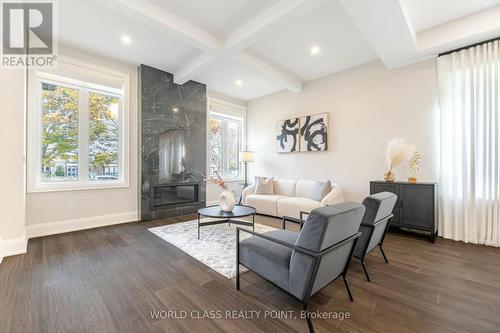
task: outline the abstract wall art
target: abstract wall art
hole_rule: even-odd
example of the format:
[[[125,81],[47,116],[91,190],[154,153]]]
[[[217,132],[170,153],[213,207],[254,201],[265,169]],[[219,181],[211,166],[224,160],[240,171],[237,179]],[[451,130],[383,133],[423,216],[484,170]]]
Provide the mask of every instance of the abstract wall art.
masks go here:
[[[328,150],[328,114],[324,112],[323,114],[319,114],[302,117],[300,119],[300,152],[320,151],[324,151]]]
[[[292,152],[299,151],[299,131],[300,127],[299,118],[291,118],[293,119],[282,120],[277,122],[276,131],[276,147],[278,153],[287,153]]]

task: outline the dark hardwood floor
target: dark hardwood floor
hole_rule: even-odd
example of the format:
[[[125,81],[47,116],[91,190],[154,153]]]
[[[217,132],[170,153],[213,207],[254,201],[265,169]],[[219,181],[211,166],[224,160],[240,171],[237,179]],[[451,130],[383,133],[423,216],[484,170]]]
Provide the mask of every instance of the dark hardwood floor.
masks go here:
[[[234,289],[234,283],[148,231],[149,227],[191,219],[193,215],[187,217],[144,223],[132,223],[29,240],[27,254],[5,258],[0,267],[0,332],[278,332],[308,332],[304,319],[262,319],[264,311],[293,311],[298,317],[302,308],[296,300],[252,273],[242,275],[242,288],[239,292]],[[379,252],[369,255],[367,263],[373,282],[366,282],[359,262],[355,260],[350,265],[349,276],[355,302],[350,302],[341,280],[335,281],[312,298],[311,311],[349,312],[350,319],[314,319],[317,332],[500,332],[500,249],[466,244],[440,239],[434,245],[427,241],[398,234],[389,234],[384,247],[391,263],[385,264]],[[159,310],[171,311],[171,315],[198,310],[200,316],[206,311],[262,311],[261,318],[204,320],[191,318],[181,319],[152,319],[150,312]],[[257,222],[279,227],[279,220],[258,216]]]

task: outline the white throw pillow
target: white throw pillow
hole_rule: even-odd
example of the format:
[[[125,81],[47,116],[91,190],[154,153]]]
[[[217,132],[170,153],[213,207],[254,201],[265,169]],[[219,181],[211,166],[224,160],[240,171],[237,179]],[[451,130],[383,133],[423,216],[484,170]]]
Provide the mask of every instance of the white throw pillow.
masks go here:
[[[309,198],[316,201],[320,201],[321,202],[324,197],[331,191],[332,187],[332,183],[328,180],[327,182],[317,182],[312,190],[309,195]]]
[[[261,195],[273,195],[274,193],[274,188],[273,183],[274,177],[257,177],[256,175],[255,180],[255,190],[254,194]]]

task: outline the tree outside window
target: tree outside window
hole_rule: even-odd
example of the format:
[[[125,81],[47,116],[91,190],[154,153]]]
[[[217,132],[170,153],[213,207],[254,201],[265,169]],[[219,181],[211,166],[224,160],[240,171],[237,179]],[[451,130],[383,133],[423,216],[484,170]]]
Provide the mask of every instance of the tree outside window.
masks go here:
[[[240,177],[241,169],[239,155],[241,148],[242,125],[242,121],[227,117],[211,115],[208,120],[209,130],[208,129],[209,153],[209,172],[210,176],[214,176],[218,175],[224,178],[232,179]]]
[[[66,87],[43,83],[42,86],[41,103],[42,137],[41,147],[42,159],[41,164],[42,170],[42,182],[54,182],[78,180],[78,172],[77,168],[72,172],[68,172],[68,168],[78,165],[78,148],[79,90]]]
[[[119,137],[120,130],[119,123],[119,100],[117,97],[91,92],[89,95],[89,180],[96,180],[118,179],[118,167]]]

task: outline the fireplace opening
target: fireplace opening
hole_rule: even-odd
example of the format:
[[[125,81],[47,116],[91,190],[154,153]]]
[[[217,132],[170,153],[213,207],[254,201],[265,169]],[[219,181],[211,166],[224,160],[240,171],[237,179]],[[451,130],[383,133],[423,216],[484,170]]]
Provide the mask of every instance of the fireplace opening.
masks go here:
[[[153,186],[152,191],[152,208],[157,208],[169,206],[174,205],[195,203],[199,202],[199,183],[179,183],[177,184],[162,184]]]

